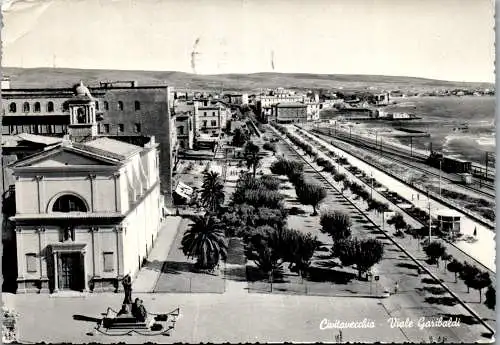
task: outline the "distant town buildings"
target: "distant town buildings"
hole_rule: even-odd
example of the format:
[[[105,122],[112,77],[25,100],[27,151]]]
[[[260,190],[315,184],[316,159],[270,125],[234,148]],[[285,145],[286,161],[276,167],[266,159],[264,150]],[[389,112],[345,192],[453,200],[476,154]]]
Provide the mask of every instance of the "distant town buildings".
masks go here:
[[[275,119],[277,123],[285,124],[288,123],[303,123],[307,122],[308,118],[307,111],[308,105],[301,103],[290,103],[280,103],[273,106],[273,114],[275,114]]]

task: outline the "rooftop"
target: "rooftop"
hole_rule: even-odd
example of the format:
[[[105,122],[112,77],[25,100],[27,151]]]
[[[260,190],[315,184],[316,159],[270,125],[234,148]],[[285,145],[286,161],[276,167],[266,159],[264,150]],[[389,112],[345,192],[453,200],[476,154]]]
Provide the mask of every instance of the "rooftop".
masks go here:
[[[276,107],[283,108],[306,108],[307,106],[306,104],[300,103],[296,103],[290,102],[292,103],[280,103],[276,104]]]
[[[86,143],[81,146],[85,147],[94,148],[120,157],[121,159],[125,159],[141,151],[142,149],[141,147],[106,137],[102,137]]]

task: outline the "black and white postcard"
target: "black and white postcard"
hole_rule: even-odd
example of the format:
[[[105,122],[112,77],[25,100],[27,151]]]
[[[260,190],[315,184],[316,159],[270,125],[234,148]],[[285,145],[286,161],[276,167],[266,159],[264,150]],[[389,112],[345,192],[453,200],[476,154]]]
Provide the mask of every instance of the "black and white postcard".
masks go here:
[[[494,343],[496,330],[495,155],[495,2],[489,0],[12,0],[2,2],[1,148],[2,170],[2,339],[11,343],[243,343],[248,342],[353,343]]]

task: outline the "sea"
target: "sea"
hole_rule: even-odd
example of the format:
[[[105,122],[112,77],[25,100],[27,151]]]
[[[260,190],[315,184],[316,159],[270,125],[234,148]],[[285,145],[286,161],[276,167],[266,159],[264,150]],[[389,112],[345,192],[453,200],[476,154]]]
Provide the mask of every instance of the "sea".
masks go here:
[[[401,124],[405,127],[430,133],[431,138],[413,138],[413,147],[428,150],[432,147],[433,151],[440,151],[447,155],[486,165],[486,152],[489,152],[488,165],[494,167],[494,161],[496,142],[496,134],[495,125],[496,121],[495,110],[495,96],[450,96],[446,97],[428,97],[392,98],[395,103],[385,107],[383,110],[389,112],[404,112],[414,114],[422,119],[405,121]],[[398,139],[402,144],[409,145],[409,139]]]

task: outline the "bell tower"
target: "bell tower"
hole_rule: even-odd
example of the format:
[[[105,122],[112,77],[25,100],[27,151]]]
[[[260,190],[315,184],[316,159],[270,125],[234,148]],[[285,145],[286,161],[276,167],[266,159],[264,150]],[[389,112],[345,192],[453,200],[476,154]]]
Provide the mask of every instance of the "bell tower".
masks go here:
[[[79,142],[90,140],[98,135],[95,104],[95,98],[90,93],[89,89],[81,81],[80,84],[75,87],[75,96],[67,101],[70,115],[70,123],[68,127],[68,132],[70,139]]]

